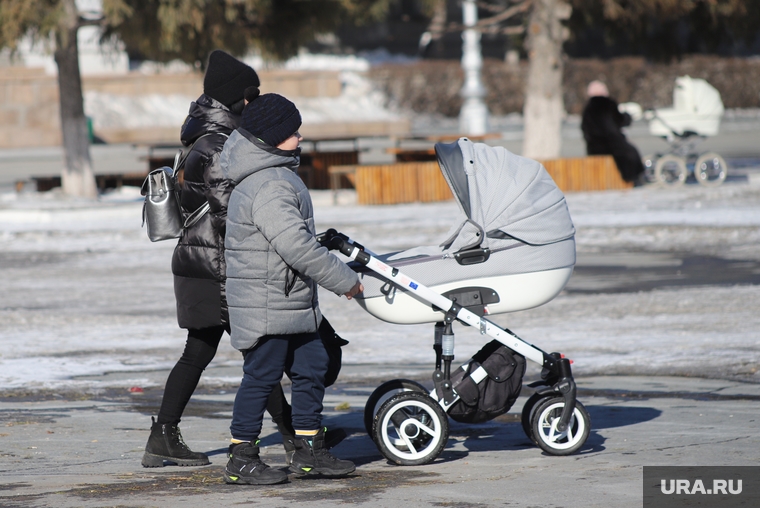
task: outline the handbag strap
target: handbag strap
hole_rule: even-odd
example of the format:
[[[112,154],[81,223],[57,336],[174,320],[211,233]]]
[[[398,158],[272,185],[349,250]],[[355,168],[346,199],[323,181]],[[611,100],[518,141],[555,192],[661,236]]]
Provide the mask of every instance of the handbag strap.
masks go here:
[[[211,133],[207,133],[197,138],[189,148],[183,157],[180,149],[175,156],[172,178],[176,181],[178,170],[185,162],[195,144],[204,137],[215,134],[220,134],[228,138],[230,138],[228,134],[220,132],[215,132]],[[187,216],[184,222],[183,229],[188,229],[197,223],[210,209],[210,203],[207,201]]]
[[[185,219],[183,227],[187,229],[191,227],[197,223],[210,209],[210,205],[208,201],[207,201],[193,212]]]

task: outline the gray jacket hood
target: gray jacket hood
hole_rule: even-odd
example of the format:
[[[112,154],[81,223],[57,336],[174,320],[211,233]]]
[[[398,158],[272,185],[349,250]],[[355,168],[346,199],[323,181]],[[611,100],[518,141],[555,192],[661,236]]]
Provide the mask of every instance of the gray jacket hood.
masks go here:
[[[268,145],[254,136],[243,128],[237,128],[230,136],[225,144],[225,148],[222,153],[220,163],[225,177],[238,184],[247,177],[263,169],[271,167],[286,167],[296,172],[300,162],[300,149],[289,151],[282,150]]]

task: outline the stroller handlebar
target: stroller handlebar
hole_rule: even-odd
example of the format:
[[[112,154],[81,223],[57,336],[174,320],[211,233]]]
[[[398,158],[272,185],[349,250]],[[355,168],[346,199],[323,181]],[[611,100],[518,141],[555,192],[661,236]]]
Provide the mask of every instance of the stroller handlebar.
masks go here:
[[[355,260],[364,265],[368,263],[370,259],[370,255],[365,252],[364,246],[352,240],[347,236],[339,232],[332,228],[326,231],[317,235],[316,238],[319,243],[330,250],[339,250],[342,254]],[[359,250],[355,252],[356,248]]]

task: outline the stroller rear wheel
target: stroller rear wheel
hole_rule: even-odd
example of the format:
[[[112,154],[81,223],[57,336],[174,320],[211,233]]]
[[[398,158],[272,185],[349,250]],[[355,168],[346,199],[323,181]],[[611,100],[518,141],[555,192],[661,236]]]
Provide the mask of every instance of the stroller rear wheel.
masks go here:
[[[696,179],[700,184],[708,186],[718,186],[725,180],[727,172],[727,166],[725,160],[719,155],[713,152],[709,152],[700,156],[695,163],[694,174]]]
[[[535,441],[540,448],[549,454],[559,456],[572,454],[579,450],[585,443],[590,433],[590,416],[583,405],[577,400],[567,430],[560,432],[557,428],[565,403],[563,397],[548,397],[538,404],[533,414],[532,428]]]
[[[535,393],[530,396],[523,407],[521,418],[522,427],[527,437],[536,444],[536,439],[533,433],[532,426],[532,422],[536,407],[542,400],[551,395],[542,395],[538,393]]]
[[[685,159],[672,154],[667,154],[658,160],[655,166],[655,177],[657,182],[663,185],[674,186],[682,185],[685,181],[687,176],[687,169]]]
[[[364,423],[367,433],[374,439],[372,431],[373,423],[374,418],[381,406],[391,397],[400,393],[412,391],[426,393],[429,391],[418,382],[406,379],[393,379],[382,384],[372,392],[365,405],[364,414]]]
[[[429,463],[439,456],[448,441],[449,424],[447,415],[436,401],[425,393],[410,391],[395,395],[384,403],[374,418],[372,435],[380,451],[386,459],[400,465],[420,465]]]

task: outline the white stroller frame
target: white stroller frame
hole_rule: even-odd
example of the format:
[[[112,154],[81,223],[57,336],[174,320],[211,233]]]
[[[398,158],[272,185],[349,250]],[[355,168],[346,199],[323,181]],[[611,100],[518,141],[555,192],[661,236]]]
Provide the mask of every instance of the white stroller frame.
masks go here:
[[[683,185],[689,173],[688,162],[694,160],[693,173],[698,183],[709,186],[719,186],[726,178],[728,169],[725,160],[715,152],[700,152],[695,148],[708,137],[718,134],[720,121],[724,108],[719,92],[706,81],[685,76],[677,77],[673,95],[673,107],[646,111],[643,116],[649,121],[649,130],[652,135],[664,138],[671,146],[667,152],[643,156],[646,180],[663,185]]]
[[[479,329],[481,334],[496,340],[511,350],[542,366],[541,380],[528,385],[539,390],[526,402],[522,412],[522,426],[527,436],[542,449],[551,455],[568,455],[577,451],[586,443],[590,430],[590,418],[582,404],[576,400],[576,388],[569,360],[559,353],[547,353],[528,343],[506,328],[502,328],[484,317],[488,310],[483,297],[475,304],[466,298],[467,290],[484,288],[461,287],[458,294],[446,297],[400,271],[346,236],[332,229],[318,236],[319,241],[328,248],[338,250],[361,268],[365,267],[397,287],[402,288],[415,300],[425,303],[438,313],[434,336],[436,362],[433,377],[434,389],[429,392],[419,383],[403,379],[389,381],[383,384],[369,397],[365,410],[365,426],[386,459],[401,465],[417,465],[431,462],[441,453],[448,439],[448,419],[446,412],[460,399],[451,379],[451,364],[454,359],[454,321]],[[472,265],[486,262],[493,252],[488,248],[468,246],[454,254],[459,265]],[[439,163],[456,196],[457,191],[444,170],[447,160],[458,157],[460,166],[462,154],[455,145],[436,144]],[[489,374],[479,364],[469,375],[477,386]],[[549,177],[538,163],[531,161],[542,172],[532,181]],[[470,142],[464,138],[458,142],[464,151]],[[544,299],[548,302],[558,291],[553,289]],[[363,305],[370,312],[385,319],[382,315]],[[560,290],[569,277],[569,273],[560,283]],[[517,157],[503,150],[510,157]]]

